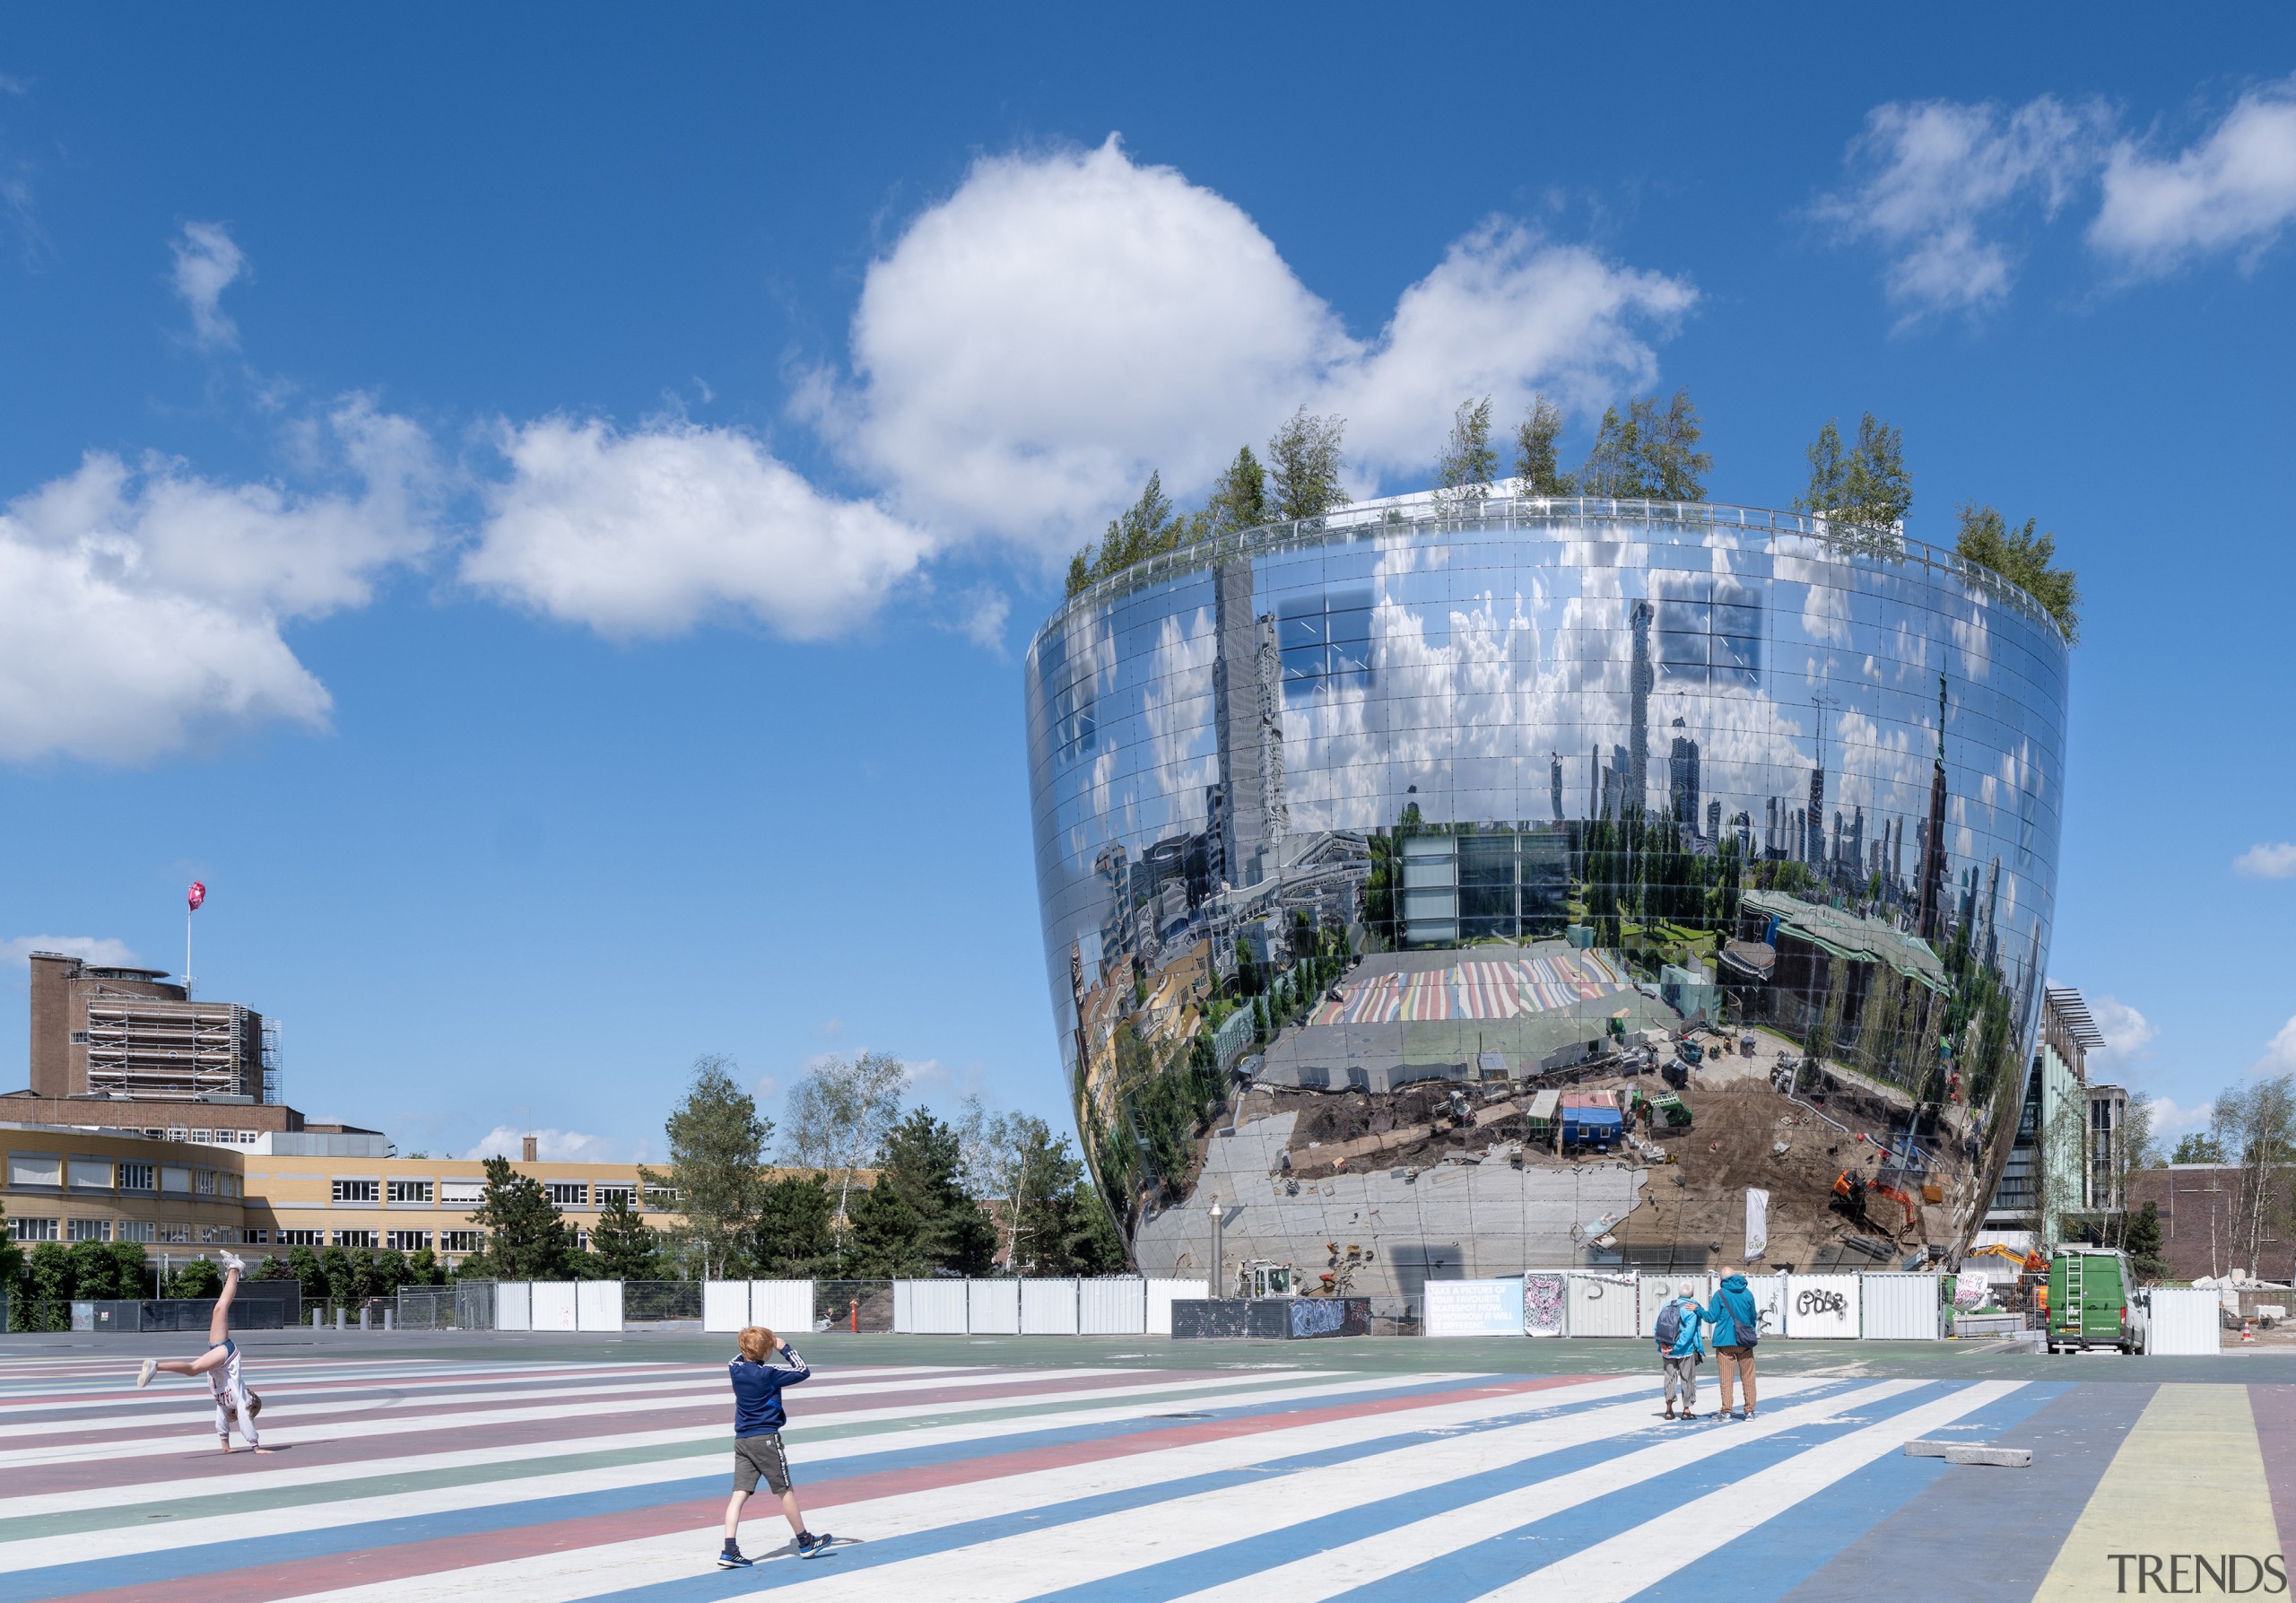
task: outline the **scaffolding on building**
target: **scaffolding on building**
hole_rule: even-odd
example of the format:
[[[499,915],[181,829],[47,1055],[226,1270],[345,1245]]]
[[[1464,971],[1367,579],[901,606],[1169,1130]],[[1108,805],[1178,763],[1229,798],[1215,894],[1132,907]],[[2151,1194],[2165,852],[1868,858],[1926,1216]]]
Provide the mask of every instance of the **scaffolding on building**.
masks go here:
[[[91,1093],[148,1100],[186,1100],[218,1096],[253,1096],[265,1076],[256,1015],[243,1006],[135,997],[96,996],[87,1002],[87,1088]]]

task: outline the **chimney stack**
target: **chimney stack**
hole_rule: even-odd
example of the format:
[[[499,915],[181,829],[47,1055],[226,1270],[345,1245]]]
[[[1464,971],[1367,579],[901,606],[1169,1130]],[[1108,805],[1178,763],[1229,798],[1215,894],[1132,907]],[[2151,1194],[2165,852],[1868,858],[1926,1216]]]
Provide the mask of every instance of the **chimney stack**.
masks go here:
[[[530,1163],[537,1161],[537,1137],[529,1133],[522,1137],[522,1160]]]

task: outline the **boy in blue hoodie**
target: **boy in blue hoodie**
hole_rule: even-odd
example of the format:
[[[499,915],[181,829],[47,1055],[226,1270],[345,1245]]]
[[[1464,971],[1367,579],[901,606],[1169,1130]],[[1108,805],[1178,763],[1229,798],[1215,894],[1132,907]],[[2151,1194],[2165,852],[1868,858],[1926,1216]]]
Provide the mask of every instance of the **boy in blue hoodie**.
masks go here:
[[[1655,1328],[1661,1362],[1666,1420],[1677,1418],[1674,1405],[1679,1390],[1683,1403],[1682,1420],[1693,1419],[1697,1386],[1695,1367],[1705,1353],[1699,1332],[1705,1315],[1693,1296],[1684,1291],[1660,1310]]]
[[[829,1548],[832,1539],[828,1533],[809,1534],[791,1482],[779,1432],[787,1420],[780,1395],[782,1388],[809,1380],[812,1372],[802,1358],[769,1329],[750,1326],[738,1334],[739,1355],[728,1365],[735,1402],[735,1485],[725,1513],[724,1546],[718,1559],[720,1568],[750,1567],[754,1562],[742,1554],[736,1538],[744,1505],[761,1477],[776,1495],[794,1533],[796,1556],[812,1559]],[[776,1351],[787,1364],[770,1364],[766,1359]]]
[[[1718,1418],[1729,1416],[1734,1379],[1743,1381],[1744,1402],[1739,1419],[1751,1420],[1756,1413],[1755,1347],[1759,1338],[1759,1314],[1744,1275],[1735,1267],[1727,1267],[1705,1316],[1713,1328],[1720,1399]]]

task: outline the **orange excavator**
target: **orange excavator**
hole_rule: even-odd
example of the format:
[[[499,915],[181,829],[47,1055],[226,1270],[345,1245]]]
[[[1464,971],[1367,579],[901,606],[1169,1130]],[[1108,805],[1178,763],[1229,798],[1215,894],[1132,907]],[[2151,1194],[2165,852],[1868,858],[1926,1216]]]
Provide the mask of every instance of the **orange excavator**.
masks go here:
[[[1910,1232],[1918,1228],[1919,1218],[1918,1206],[1911,1195],[1887,1177],[1878,1176],[1871,1181],[1856,1171],[1844,1171],[1833,1185],[1833,1195],[1842,1203],[1852,1218],[1861,1223],[1871,1223],[1866,1208],[1869,1195],[1877,1195],[1897,1201],[1903,1208],[1905,1230]]]

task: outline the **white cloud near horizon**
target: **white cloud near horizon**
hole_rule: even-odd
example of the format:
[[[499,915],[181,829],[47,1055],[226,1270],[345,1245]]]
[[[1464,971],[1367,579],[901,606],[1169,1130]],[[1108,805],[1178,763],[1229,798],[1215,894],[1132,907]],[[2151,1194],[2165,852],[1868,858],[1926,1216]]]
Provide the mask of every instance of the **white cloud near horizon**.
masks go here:
[[[2245,878],[2282,879],[2296,877],[2296,842],[2261,842],[2252,846],[2234,859],[2234,871]]]
[[[2090,244],[2140,276],[2165,274],[2196,256],[2236,251],[2249,266],[2296,216],[2296,76],[2242,94],[2213,128],[2184,150],[2163,158],[2148,155],[2135,140],[2118,140],[2110,150],[2102,177],[2103,202],[2087,233]]]
[[[173,286],[190,313],[192,342],[201,349],[213,351],[235,347],[239,331],[233,320],[220,309],[223,290],[248,273],[248,258],[221,223],[193,222],[184,223],[178,239],[171,243]]]
[[[2012,110],[1994,103],[1892,102],[1874,108],[1844,159],[1853,182],[1848,190],[1822,198],[1815,213],[1846,239],[1872,240],[1885,255],[1884,294],[1902,309],[1901,328],[1936,314],[1985,309],[2006,298],[2023,253],[2005,231],[2017,208],[2032,204],[2052,217],[2098,159],[2104,113],[2096,106],[2073,108],[2046,94]]]
[[[460,570],[465,583],[501,598],[618,640],[673,634],[713,617],[746,614],[789,640],[812,640],[839,634],[874,611],[895,584],[912,574],[932,549],[932,541],[872,502],[825,496],[744,431],[671,422],[624,434],[601,420],[553,417],[502,428],[499,446],[511,473],[488,486],[484,522]]]
[[[2250,1074],[2271,1076],[2296,1073],[2296,1015],[2292,1015],[2272,1038],[2257,1061],[2250,1067]]]
[[[0,761],[65,757],[132,763],[187,747],[208,729],[276,720],[324,727],[332,700],[284,642],[282,624],[365,605],[383,571],[420,557],[434,540],[421,509],[437,476],[429,440],[420,428],[352,396],[314,427],[306,443],[337,486],[302,492],[273,482],[222,483],[200,476],[180,459],[152,454],[132,463],[108,452],[90,451],[77,468],[0,509],[0,593],[10,597],[11,627],[0,632]]]
[[[608,1163],[623,1161],[622,1144],[607,1137],[557,1129],[527,1130],[522,1128],[499,1125],[462,1154],[464,1161],[477,1162],[495,1155],[517,1161],[522,1157],[524,1137],[532,1133],[536,1138],[539,1161]]]
[[[2108,1074],[2125,1073],[2159,1034],[2159,1029],[2136,1008],[2106,994],[2088,998],[2091,1015],[2103,1039],[2103,1045],[2089,1055],[2092,1063],[2100,1063]]]
[[[886,486],[892,507],[951,540],[987,536],[1057,561],[1078,546],[1157,469],[1172,494],[1196,494],[1244,443],[1257,449],[1298,406],[1345,416],[1348,457],[1367,473],[1426,475],[1460,399],[1489,393],[1508,422],[1541,386],[1584,406],[1652,379],[1657,365],[1649,340],[1666,331],[1696,301],[1685,280],[1616,266],[1581,247],[1553,244],[1509,223],[1490,222],[1454,244],[1432,272],[1404,292],[1384,330],[1369,342],[1350,335],[1335,309],[1307,288],[1245,211],[1170,168],[1133,162],[1114,135],[1097,148],[982,158],[949,198],[924,211],[868,271],[851,327],[851,383],[818,374],[794,406],[833,440],[857,472]]]
[[[135,955],[126,942],[114,938],[75,936],[36,935],[16,937],[0,943],[0,966],[28,968],[28,959],[32,953],[55,953],[74,957],[96,966],[132,965]]]

